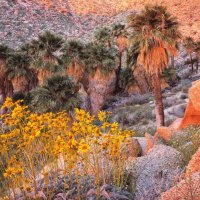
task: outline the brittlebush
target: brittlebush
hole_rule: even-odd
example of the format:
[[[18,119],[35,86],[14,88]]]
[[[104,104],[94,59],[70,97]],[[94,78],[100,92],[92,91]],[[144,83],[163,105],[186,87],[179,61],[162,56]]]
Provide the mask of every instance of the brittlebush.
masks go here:
[[[4,179],[4,191],[11,191],[12,195],[16,195],[16,191],[20,188],[24,195],[31,191],[36,195],[38,191],[37,181],[38,177],[42,176],[48,186],[48,176],[54,175],[56,179],[61,170],[64,175],[70,176],[74,175],[79,176],[90,175],[95,177],[95,188],[100,188],[101,184],[110,183],[116,184],[123,187],[124,182],[124,178],[123,174],[125,162],[121,155],[121,149],[122,145],[133,133],[130,131],[123,131],[118,127],[118,123],[110,123],[108,119],[109,113],[101,111],[96,118],[83,110],[79,109],[75,109],[75,118],[73,121],[66,112],[38,114],[30,112],[27,106],[23,106],[21,101],[14,102],[9,97],[2,107],[7,109],[7,113],[1,116],[2,125],[0,137],[0,163],[1,169]]]

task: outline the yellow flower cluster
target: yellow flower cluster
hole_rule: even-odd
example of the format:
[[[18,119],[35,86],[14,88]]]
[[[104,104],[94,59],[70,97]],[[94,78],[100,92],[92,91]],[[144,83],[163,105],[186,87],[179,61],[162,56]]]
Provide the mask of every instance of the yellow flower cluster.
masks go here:
[[[75,109],[75,118],[72,120],[66,112],[38,114],[30,112],[26,106],[23,106],[21,101],[13,102],[9,97],[2,106],[9,111],[1,117],[3,124],[0,136],[1,159],[0,166],[7,166],[3,172],[5,178],[14,179],[17,177],[21,176],[21,179],[17,178],[18,184],[23,186],[23,182],[24,177],[31,182],[29,185],[34,184],[36,189],[36,174],[39,173],[38,169],[42,169],[48,165],[56,168],[51,171],[57,170],[56,164],[61,158],[65,161],[63,165],[65,169],[69,174],[75,171],[80,171],[80,163],[84,166],[81,170],[87,170],[83,173],[87,174],[89,170],[93,171],[96,175],[100,177],[100,161],[102,157],[106,158],[109,163],[111,162],[114,169],[118,170],[121,162],[121,149],[122,145],[129,136],[135,134],[131,131],[125,130],[126,131],[121,130],[117,122],[109,122],[108,115],[109,113],[102,111],[95,117],[81,109]],[[8,186],[13,188],[12,184],[17,182],[10,181]],[[119,170],[115,173],[119,175]],[[114,177],[113,175],[109,175],[110,177]]]

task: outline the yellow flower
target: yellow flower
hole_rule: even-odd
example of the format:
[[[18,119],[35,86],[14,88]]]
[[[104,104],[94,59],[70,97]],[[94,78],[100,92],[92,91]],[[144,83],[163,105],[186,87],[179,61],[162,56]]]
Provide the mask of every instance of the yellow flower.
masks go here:
[[[80,154],[81,153],[86,153],[90,150],[90,146],[87,144],[83,144],[81,145],[80,145],[78,150]]]
[[[106,113],[104,111],[100,111],[98,114],[98,117],[101,122],[103,122],[106,118]]]
[[[8,167],[3,175],[4,175],[5,178],[13,176],[15,172],[15,168],[11,167]]]
[[[12,98],[7,98],[2,107],[2,108],[9,107],[13,106]]]

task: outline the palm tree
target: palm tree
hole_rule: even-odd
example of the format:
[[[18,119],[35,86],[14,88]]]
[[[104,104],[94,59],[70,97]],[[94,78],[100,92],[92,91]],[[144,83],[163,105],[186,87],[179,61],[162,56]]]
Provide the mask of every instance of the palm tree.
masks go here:
[[[127,61],[128,67],[132,69],[132,71],[135,82],[137,85],[139,89],[141,94],[144,94],[150,92],[151,84],[149,80],[149,77],[145,70],[143,66],[141,66],[137,65],[137,58],[139,54],[140,48],[140,41],[136,39],[138,38],[134,36],[136,35],[132,35],[130,38],[131,44],[130,42],[130,46],[128,49],[128,56]]]
[[[12,50],[6,46],[4,45],[0,45],[0,91],[1,97],[2,97],[0,102],[1,104],[5,101],[6,97],[11,97],[12,95],[12,91],[13,91],[11,82],[7,79],[6,74],[6,62]]]
[[[33,40],[31,45],[32,49],[36,49],[35,58],[32,63],[33,68],[35,68],[37,72],[38,79],[38,83],[40,86],[44,84],[45,79],[52,76],[53,73],[61,72],[63,70],[62,66],[62,62],[58,55],[59,51],[62,47],[64,42],[62,38],[53,34],[54,33],[52,33],[48,31],[39,36],[38,40]]]
[[[117,81],[116,90],[119,90],[120,86],[119,88],[119,78],[122,67],[122,57],[123,53],[127,48],[127,43],[128,39],[127,37],[127,33],[125,29],[125,25],[121,24],[114,24],[112,28],[111,34],[113,38],[116,42],[116,44],[119,50],[119,64],[116,74],[117,72]]]
[[[116,58],[118,53],[117,49],[113,47],[109,48],[107,48],[101,44],[98,44],[90,43],[86,45],[85,50],[85,56],[86,54],[84,61],[86,66],[89,73],[94,74],[98,68],[100,70],[102,74],[107,75],[116,69]]]
[[[112,46],[111,41],[111,30],[109,28],[105,27],[102,28],[95,32],[94,39],[94,43],[96,44],[100,44],[105,46],[106,47],[110,47]]]
[[[56,75],[46,80],[45,84],[41,87],[37,88],[36,90],[32,92],[31,96],[32,96],[31,104],[31,108],[35,111],[39,113],[52,112],[56,112],[64,110],[66,110],[69,112],[73,111],[73,108],[78,107],[79,107],[80,103],[79,95],[78,92],[79,88],[76,84],[75,86],[74,82],[67,76]]]
[[[192,37],[186,37],[184,41],[184,45],[190,57],[190,62],[192,70],[193,73],[194,70],[194,65],[193,61],[192,54],[195,50],[195,43]]]
[[[139,54],[137,60],[138,65],[144,66],[146,71],[152,78],[153,91],[155,99],[156,121],[158,127],[164,125],[164,109],[162,99],[161,84],[160,79],[160,75],[167,66],[168,68],[169,58],[169,54],[173,55],[176,51],[174,43],[175,43],[174,38],[179,38],[179,33],[177,30],[178,24],[175,18],[172,17],[167,11],[165,7],[156,5],[157,6],[146,6],[144,10],[139,14],[136,15],[134,14],[129,17],[129,26],[134,28],[134,31],[136,35],[137,41],[139,41]]]
[[[7,60],[6,66],[7,70],[6,69],[6,74],[9,80],[12,82],[14,93],[21,92],[25,92],[29,90],[29,83],[33,75],[31,69],[29,68],[30,64],[30,58],[27,56],[23,54],[17,52],[15,53],[10,55],[8,59]]]
[[[88,79],[89,84],[87,92],[89,96],[90,100],[90,104],[91,112],[92,114],[96,115],[102,107],[104,103],[106,96],[114,92],[116,84],[116,72],[115,74],[116,66],[116,58],[118,57],[118,53],[117,49],[113,48],[107,48],[101,44],[97,44],[92,43],[88,44],[87,44],[85,49],[87,57],[85,59],[85,64],[87,68],[86,69],[89,74]]]
[[[64,64],[67,70],[67,72],[66,70],[68,76],[72,76],[75,82],[77,83],[81,81],[83,77],[83,75],[85,71],[85,62],[84,64],[85,56],[85,46],[80,41],[72,40],[70,41],[68,41],[62,50],[63,53],[62,58]]]

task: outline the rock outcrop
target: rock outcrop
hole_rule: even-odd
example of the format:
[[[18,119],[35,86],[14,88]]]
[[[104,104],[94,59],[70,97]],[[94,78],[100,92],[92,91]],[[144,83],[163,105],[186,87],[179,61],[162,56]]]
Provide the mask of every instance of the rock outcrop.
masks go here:
[[[180,124],[179,129],[185,128],[190,125],[199,125],[200,123],[200,100],[199,102],[200,96],[200,81],[195,81],[189,91],[189,102],[187,107],[186,110],[184,117]]]
[[[127,142],[122,146],[122,156],[126,159],[130,157],[136,157],[141,156],[142,152],[141,146],[140,145],[137,139],[133,138],[132,137],[129,141],[125,141]]]
[[[184,161],[182,156],[179,152],[172,148],[166,145],[158,144],[151,149],[146,156],[139,158],[134,162],[130,175],[130,187],[132,188],[132,192],[134,192],[135,196],[134,200],[146,199],[150,200],[154,200],[159,197],[161,193],[167,190],[174,185],[174,182],[179,175],[181,174]]]
[[[188,177],[193,174],[197,172],[199,172],[200,174],[200,146],[196,153],[192,156],[192,158],[188,164],[188,165],[186,169],[186,176]]]
[[[192,156],[192,158],[189,163],[186,169],[185,179],[184,179],[177,183],[177,185],[171,188],[167,191],[163,193],[161,199],[164,200],[172,199],[175,200],[189,199],[194,200],[199,200],[200,198],[200,148],[199,148],[196,153]]]
[[[189,178],[181,181],[175,186],[171,188],[171,189],[166,192],[164,192],[161,196],[161,200],[170,200],[168,199],[177,200],[182,200],[186,199],[195,200],[199,200],[200,198],[200,172],[196,173]]]
[[[182,129],[186,128],[191,125],[200,125],[200,100],[199,102],[200,96],[200,80],[193,82],[193,84],[191,88],[189,90],[189,102],[186,108],[186,110],[183,118],[179,118],[172,123],[169,127],[159,127],[157,130],[157,131],[156,135],[160,135],[163,139],[168,141],[173,136],[176,131]]]

